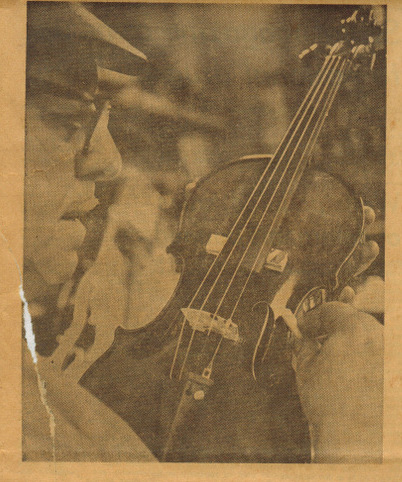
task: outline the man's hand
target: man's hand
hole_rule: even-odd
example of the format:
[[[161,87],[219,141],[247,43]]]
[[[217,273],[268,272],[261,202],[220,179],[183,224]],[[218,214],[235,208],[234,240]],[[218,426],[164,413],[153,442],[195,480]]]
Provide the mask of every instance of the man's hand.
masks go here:
[[[326,303],[306,313],[298,313],[297,322],[302,338],[294,340],[294,365],[300,397],[304,412],[310,423],[315,462],[380,462],[382,457],[383,361],[383,327],[376,319],[352,306],[354,299],[354,290],[346,286],[337,302]],[[371,241],[363,244],[357,254],[358,258],[356,264],[359,274],[371,264],[378,254],[378,245]],[[374,211],[366,206],[364,210],[366,226],[374,221]]]
[[[312,442],[315,453],[314,462],[380,462],[382,454],[383,357],[383,327],[370,315],[360,312],[351,306],[340,302],[333,302],[324,304],[303,316],[299,323],[300,331],[310,333],[296,344],[294,363],[301,402],[311,427]],[[318,338],[315,337],[311,327],[315,327]]]

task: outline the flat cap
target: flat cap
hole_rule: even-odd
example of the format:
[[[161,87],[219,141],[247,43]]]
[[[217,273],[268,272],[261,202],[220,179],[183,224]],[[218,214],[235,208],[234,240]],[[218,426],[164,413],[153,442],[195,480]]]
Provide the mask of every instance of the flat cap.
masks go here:
[[[73,2],[34,2],[28,4],[28,39],[41,38],[43,42],[48,33],[52,34],[47,37],[49,43],[57,36],[69,38],[69,40],[78,39],[90,44],[97,65],[104,68],[129,75],[137,75],[147,61],[145,54],[138,50],[79,3]]]

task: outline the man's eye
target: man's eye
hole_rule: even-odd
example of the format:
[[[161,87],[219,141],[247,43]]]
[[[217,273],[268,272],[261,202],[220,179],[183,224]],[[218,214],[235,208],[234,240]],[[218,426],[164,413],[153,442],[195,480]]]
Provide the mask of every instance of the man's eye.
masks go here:
[[[66,131],[68,137],[72,135],[76,132],[86,127],[90,122],[91,117],[88,115],[75,115],[55,113],[47,113],[44,117],[44,121],[53,129],[62,129]]]
[[[42,112],[44,120],[52,125],[53,128],[65,128],[73,132],[78,130],[90,124],[91,120],[96,113],[96,107],[93,102],[83,102],[78,100],[48,95],[46,95],[41,99],[42,103]]]
[[[82,119],[82,115],[80,119],[76,118],[74,118],[64,119],[63,124],[63,126],[66,131],[66,135],[65,139],[67,142],[77,133],[81,131],[83,132],[87,129],[90,122],[90,118]]]

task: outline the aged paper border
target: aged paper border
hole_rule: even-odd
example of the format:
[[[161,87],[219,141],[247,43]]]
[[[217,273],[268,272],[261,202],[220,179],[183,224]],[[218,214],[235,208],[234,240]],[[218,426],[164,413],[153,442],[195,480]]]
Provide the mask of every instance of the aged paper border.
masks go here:
[[[380,465],[295,465],[269,464],[263,465],[223,464],[79,463],[21,463],[21,300],[19,296],[20,279],[17,265],[22,267],[24,151],[25,48],[26,32],[26,3],[18,0],[0,0],[0,89],[1,113],[0,144],[1,161],[0,182],[0,353],[0,479],[5,481],[50,480],[119,480],[251,480],[399,480],[398,474],[402,473],[402,412],[400,405],[402,398],[402,323],[399,315],[402,308],[400,289],[402,268],[401,216],[402,210],[402,163],[400,157],[402,137],[399,133],[402,123],[402,0],[366,2],[362,1],[306,1],[298,3],[349,4],[388,3],[388,73],[387,130],[386,253],[385,405],[384,426],[384,463]],[[270,0],[262,3],[292,3],[296,2]]]

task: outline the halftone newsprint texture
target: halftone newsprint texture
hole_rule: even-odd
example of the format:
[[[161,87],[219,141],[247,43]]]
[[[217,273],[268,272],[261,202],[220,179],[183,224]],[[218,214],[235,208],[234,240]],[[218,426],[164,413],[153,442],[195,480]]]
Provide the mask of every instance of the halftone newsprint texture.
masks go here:
[[[400,457],[398,444],[386,444],[387,431],[399,435],[397,416],[389,417],[389,390],[401,386],[385,358],[396,344],[397,297],[385,288],[385,253],[400,246],[394,220],[399,175],[389,142],[398,118],[387,124],[390,107],[392,36],[396,29],[390,5],[40,2],[34,1],[21,8],[10,31],[24,24],[17,47],[24,51],[19,97],[24,130],[16,138],[14,151],[23,156],[10,175],[5,162],[5,197],[9,200],[12,175],[21,175],[21,185],[14,189],[19,208],[4,207],[2,237],[12,281],[2,293],[5,308],[13,300],[22,312],[14,317],[14,331],[22,330],[16,401],[19,406],[18,453],[12,473],[23,479],[28,466],[32,477],[42,480],[41,471],[58,480],[83,480],[104,467],[103,478],[114,480],[164,476],[212,477],[213,470],[239,470],[235,477],[266,477],[279,469],[286,480],[299,463],[300,477],[315,478],[323,463],[340,474],[354,463],[360,476],[372,466],[371,474]],[[6,229],[17,210],[21,216],[19,237]],[[386,140],[388,190],[386,199]]]

